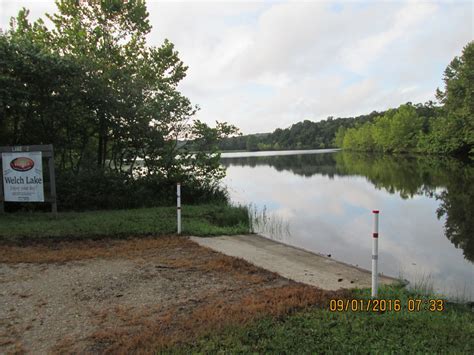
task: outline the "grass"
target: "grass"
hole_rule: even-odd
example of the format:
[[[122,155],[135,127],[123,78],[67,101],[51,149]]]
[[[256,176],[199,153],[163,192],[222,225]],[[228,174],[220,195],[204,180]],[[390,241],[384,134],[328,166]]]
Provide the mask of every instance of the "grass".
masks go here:
[[[229,327],[218,334],[209,335],[185,347],[170,349],[176,351],[186,353],[194,352],[207,353],[223,352],[228,353],[254,352],[261,353],[377,353],[472,353],[474,346],[474,314],[468,306],[448,303],[444,312],[430,312],[425,309],[415,312],[409,312],[405,309],[399,312],[331,312],[327,307],[313,307],[283,318],[267,317],[246,326]],[[399,299],[402,305],[407,305],[408,299],[427,299],[431,297],[406,290],[400,286],[386,286],[381,289],[380,299]],[[353,292],[351,298],[369,299],[369,290],[359,290]]]
[[[114,322],[112,327],[100,327],[91,337],[97,349],[104,353],[135,353],[150,354],[164,351],[183,352],[182,344],[190,344],[208,334],[214,334],[230,327],[246,324],[269,315],[279,317],[305,307],[311,304],[324,304],[328,297],[345,294],[342,292],[333,292],[321,290],[310,286],[294,283],[278,286],[270,282],[258,285],[250,285],[254,282],[249,280],[251,284],[246,286],[245,294],[234,289],[237,296],[227,293],[225,298],[220,294],[211,293],[203,295],[201,300],[195,300],[195,304],[186,311],[182,311],[187,306],[183,304],[166,309],[156,309],[156,315],[151,307],[141,311],[115,308],[99,315],[102,319],[119,316],[126,326],[120,326],[118,322]],[[240,267],[232,271],[237,274],[241,273]]]
[[[49,214],[42,213],[5,214],[0,216],[0,241],[12,241],[24,239],[32,239],[39,240],[47,238],[79,239],[99,237],[122,237],[140,235],[168,235],[176,233],[176,207],[158,207],[138,209],[105,211],[73,212],[60,213],[57,218]],[[182,234],[199,236],[249,233],[248,213],[246,208],[223,205],[195,205],[182,207]]]
[[[187,344],[209,334],[214,334],[233,326],[237,326],[250,323],[255,320],[270,315],[274,317],[279,317],[305,307],[309,304],[323,304],[330,295],[335,295],[343,293],[325,291],[301,284],[294,283],[281,286],[271,286],[249,287],[244,296],[240,294],[236,297],[227,293],[225,298],[220,294],[213,294],[203,295],[206,300],[199,302],[187,311],[183,311],[184,305],[163,310],[158,308],[156,315],[150,307],[142,311],[117,309],[109,310],[105,313],[116,315],[120,313],[120,319],[126,326],[119,326],[119,322],[115,322],[113,327],[102,327],[92,335],[92,339],[100,351],[106,353],[135,353],[150,354],[158,352],[185,352],[181,344]],[[135,330],[133,325],[139,325]]]

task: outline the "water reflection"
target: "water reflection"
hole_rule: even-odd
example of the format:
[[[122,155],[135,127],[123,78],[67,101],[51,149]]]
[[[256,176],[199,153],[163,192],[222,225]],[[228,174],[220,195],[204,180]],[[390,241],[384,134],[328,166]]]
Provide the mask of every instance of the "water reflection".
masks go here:
[[[333,251],[340,259],[367,267],[365,259],[366,247],[358,246],[358,235],[364,233],[370,223],[366,216],[369,209],[384,206],[387,242],[392,248],[385,262],[386,272],[396,276],[397,272],[412,274],[416,272],[431,275],[445,288],[453,288],[446,280],[450,280],[465,288],[459,291],[464,297],[474,291],[474,215],[474,164],[453,159],[422,156],[391,156],[338,152],[337,153],[223,158],[221,163],[229,168],[227,181],[234,199],[244,203],[252,202],[266,206],[291,222],[293,239],[286,242],[324,253]],[[455,250],[447,249],[445,244],[440,238],[444,236],[456,248],[460,249],[466,261],[460,261]],[[268,188],[263,181],[271,181]],[[429,258],[440,258],[438,263]]]

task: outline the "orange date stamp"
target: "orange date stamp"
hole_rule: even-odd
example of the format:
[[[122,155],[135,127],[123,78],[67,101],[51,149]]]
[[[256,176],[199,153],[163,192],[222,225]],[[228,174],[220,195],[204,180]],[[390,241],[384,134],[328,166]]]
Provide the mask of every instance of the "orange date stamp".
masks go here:
[[[445,311],[445,300],[441,299],[409,299],[405,300],[393,299],[331,299],[329,303],[329,310],[332,312],[398,312],[402,311],[415,312],[420,312],[424,311],[431,312],[441,312]]]

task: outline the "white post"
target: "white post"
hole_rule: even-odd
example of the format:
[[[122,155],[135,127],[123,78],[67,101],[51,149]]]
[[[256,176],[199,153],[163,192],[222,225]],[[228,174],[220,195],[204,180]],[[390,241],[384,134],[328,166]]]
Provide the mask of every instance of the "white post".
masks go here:
[[[181,234],[181,187],[180,183],[177,183],[177,233],[180,234]]]
[[[373,234],[372,257],[372,290],[371,294],[372,298],[376,298],[378,289],[378,242],[379,220],[379,210],[373,210],[374,218],[374,230]]]

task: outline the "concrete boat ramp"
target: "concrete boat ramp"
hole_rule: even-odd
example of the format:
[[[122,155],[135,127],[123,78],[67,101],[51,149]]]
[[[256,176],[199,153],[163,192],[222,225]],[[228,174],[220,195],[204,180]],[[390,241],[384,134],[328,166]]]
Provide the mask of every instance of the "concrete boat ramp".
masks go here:
[[[237,235],[239,236],[201,237],[190,237],[194,241],[203,246],[230,256],[241,258],[259,267],[269,270],[289,279],[328,290],[336,290],[342,288],[371,288],[371,275],[369,271],[350,265],[333,260],[333,259],[280,243],[258,235]],[[384,276],[379,276],[379,284],[387,284],[396,282],[396,279]]]

